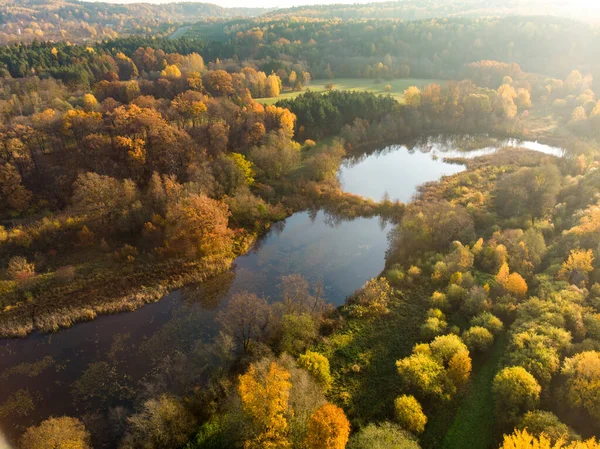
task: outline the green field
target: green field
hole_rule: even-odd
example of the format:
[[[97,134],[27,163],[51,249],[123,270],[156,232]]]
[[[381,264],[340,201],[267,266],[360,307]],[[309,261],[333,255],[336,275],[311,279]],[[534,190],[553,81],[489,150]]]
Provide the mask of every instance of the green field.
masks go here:
[[[399,101],[403,102],[403,94],[406,89],[411,86],[416,86],[420,88],[433,83],[443,84],[446,81],[431,79],[421,79],[411,78],[377,82],[373,79],[345,78],[340,78],[329,80],[312,80],[309,86],[305,86],[305,91],[309,89],[315,92],[326,92],[325,85],[330,83],[334,85],[334,90],[345,90],[370,92],[376,94],[390,94]],[[261,103],[267,105],[273,104],[281,100],[294,98],[304,92],[284,92],[276,98],[260,98],[255,100]],[[386,91],[385,86],[389,84],[392,90]]]

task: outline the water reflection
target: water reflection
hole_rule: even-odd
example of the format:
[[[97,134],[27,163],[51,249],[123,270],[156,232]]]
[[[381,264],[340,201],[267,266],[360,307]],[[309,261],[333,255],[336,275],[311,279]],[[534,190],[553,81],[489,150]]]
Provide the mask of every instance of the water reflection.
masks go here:
[[[0,421],[11,438],[16,438],[26,427],[53,415],[79,416],[100,407],[97,400],[80,400],[85,395],[73,396],[73,384],[91,369],[108,375],[114,371],[133,391],[142,388],[139,382],[156,367],[180,354],[193,350],[199,343],[212,341],[219,331],[214,317],[234,293],[245,289],[277,301],[281,276],[301,273],[312,285],[322,281],[326,300],[340,305],[347,296],[383,269],[388,227],[377,218],[333,222],[322,212],[298,213],[273,227],[247,254],[237,258],[231,271],[198,285],[190,285],[134,312],[100,317],[94,321],[79,324],[55,334],[34,334],[24,339],[0,341],[0,404],[10,402],[15,392],[25,392],[35,407],[23,414],[8,413],[0,415]],[[34,376],[25,375],[44,360],[52,360]],[[128,405],[127,401],[107,398],[109,405]]]
[[[465,169],[464,165],[446,162],[446,159],[459,158],[472,158],[489,155],[504,147],[523,148],[559,157],[564,155],[563,149],[542,144],[538,142],[509,139],[497,141],[491,138],[471,137],[467,136],[459,139],[440,137],[427,139],[408,145],[393,145],[369,154],[348,158],[341,167],[338,176],[345,191],[380,201],[386,194],[390,199],[405,202],[411,201],[418,186],[434,179],[457,173]]]

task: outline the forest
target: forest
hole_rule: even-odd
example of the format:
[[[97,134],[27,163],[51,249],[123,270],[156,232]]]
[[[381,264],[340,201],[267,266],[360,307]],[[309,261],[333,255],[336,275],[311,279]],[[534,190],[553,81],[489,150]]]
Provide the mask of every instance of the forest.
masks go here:
[[[96,39],[82,40],[61,24],[66,36],[34,32],[36,39],[7,38],[12,21],[20,20],[17,1],[3,9],[0,66],[0,448],[37,449],[436,449],[600,449],[600,95],[599,36],[595,25],[564,17],[504,15],[495,10],[477,12],[477,2],[384,2],[398,11],[398,17],[360,16],[373,5],[332,5],[275,11],[221,8],[200,4],[170,4],[151,16],[152,5],[64,4],[52,19],[53,2],[32,2],[24,15],[38,22],[84,20],[96,28]],[[341,173],[401,151],[453,169],[420,185],[403,201],[387,190],[374,199],[350,190]],[[366,227],[372,221],[384,241],[377,272],[363,258],[371,249],[358,232],[345,237],[346,225]],[[407,160],[394,168],[393,185],[407,184],[412,170]],[[302,265],[297,252],[310,233],[321,233],[320,240],[306,245]],[[362,80],[355,90],[339,88],[342,78]],[[394,93],[397,80],[407,81],[409,87]],[[335,258],[347,259],[329,276]],[[186,22],[183,36],[167,37]],[[250,258],[258,259],[256,271],[248,270]],[[312,264],[323,277],[303,268]],[[447,155],[437,148],[454,145]],[[319,81],[325,91],[310,90]],[[287,235],[283,247],[272,244]],[[341,249],[327,243],[339,238]]]

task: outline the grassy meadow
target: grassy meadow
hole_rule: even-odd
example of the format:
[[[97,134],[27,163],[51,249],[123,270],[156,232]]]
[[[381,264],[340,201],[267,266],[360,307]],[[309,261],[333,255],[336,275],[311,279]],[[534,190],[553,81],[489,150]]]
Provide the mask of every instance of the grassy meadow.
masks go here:
[[[334,85],[334,89],[339,90],[360,91],[369,92],[378,95],[390,94],[400,102],[404,101],[403,93],[409,86],[416,86],[420,88],[433,83],[443,84],[444,80],[432,79],[424,79],[410,78],[378,81],[373,79],[353,78],[338,78],[329,80],[331,79],[312,80],[309,86],[305,86],[305,91],[295,91],[297,92],[286,91],[282,92],[278,97],[256,99],[256,101],[266,105],[274,104],[281,100],[292,99],[309,89],[315,92],[324,92],[327,90],[325,86],[330,83]],[[385,89],[386,85],[390,85],[391,90],[388,91]]]

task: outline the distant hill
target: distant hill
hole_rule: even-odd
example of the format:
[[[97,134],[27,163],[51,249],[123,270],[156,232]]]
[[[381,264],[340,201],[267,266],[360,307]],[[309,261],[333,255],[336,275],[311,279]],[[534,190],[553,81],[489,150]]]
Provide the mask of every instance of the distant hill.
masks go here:
[[[121,34],[167,34],[173,31],[178,24],[202,20],[223,19],[231,19],[237,17],[253,17],[266,13],[269,9],[255,8],[227,8],[207,3],[190,3],[186,2],[162,4],[136,3],[122,4],[95,2],[83,2],[64,0],[0,0],[0,44],[16,41],[30,42],[35,39],[42,40],[68,40],[78,42],[116,37]]]
[[[382,2],[361,4],[340,4],[305,6],[275,10],[265,15],[272,17],[303,17],[327,19],[337,18],[346,19],[357,19],[366,18],[413,20],[459,16],[464,17],[475,17],[539,15],[551,15],[572,18],[589,21],[600,21],[600,2],[594,3],[583,0],[576,0],[567,2],[561,0],[415,0]]]

